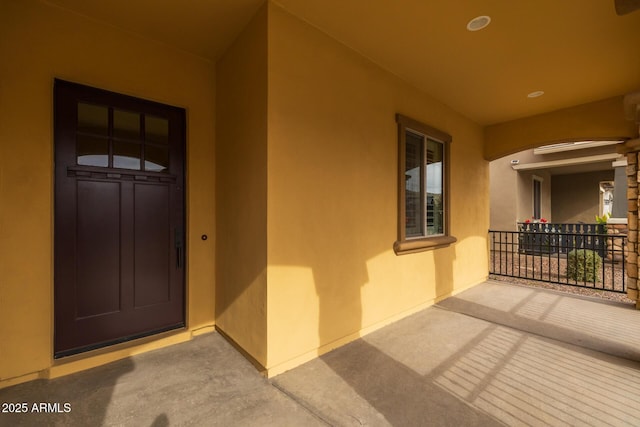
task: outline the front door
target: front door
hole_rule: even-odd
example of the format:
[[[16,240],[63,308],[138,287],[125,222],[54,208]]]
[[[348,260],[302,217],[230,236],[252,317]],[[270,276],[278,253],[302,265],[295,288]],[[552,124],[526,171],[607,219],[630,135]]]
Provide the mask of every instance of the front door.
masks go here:
[[[55,259],[54,263],[55,323],[54,356],[60,357],[184,326],[184,159],[185,113],[182,109],[63,81],[56,79],[54,92],[55,176]]]

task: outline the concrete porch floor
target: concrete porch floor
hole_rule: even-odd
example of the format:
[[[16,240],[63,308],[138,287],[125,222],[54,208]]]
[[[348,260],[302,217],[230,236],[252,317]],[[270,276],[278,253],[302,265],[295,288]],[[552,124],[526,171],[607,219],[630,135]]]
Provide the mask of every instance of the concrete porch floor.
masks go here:
[[[0,414],[0,426],[78,425],[167,426],[193,425],[250,426],[374,425],[416,426],[571,425],[639,426],[640,420],[640,314],[633,307],[544,290],[488,281],[267,381],[216,332],[194,340],[51,381],[40,380],[0,390],[0,403],[70,403],[70,413]]]

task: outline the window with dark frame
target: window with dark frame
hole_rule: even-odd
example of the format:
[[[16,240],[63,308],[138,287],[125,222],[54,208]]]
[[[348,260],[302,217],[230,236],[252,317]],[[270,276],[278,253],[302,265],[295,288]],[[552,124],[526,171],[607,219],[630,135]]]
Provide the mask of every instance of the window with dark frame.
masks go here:
[[[398,239],[394,245],[394,251],[398,254],[417,252],[447,246],[456,241],[456,238],[450,235],[449,224],[449,188],[448,184],[450,135],[409,118],[398,114],[396,118],[398,125],[399,153],[399,163],[398,190],[399,194],[398,209]]]
[[[541,219],[541,180],[534,177],[533,180],[533,219]]]
[[[169,122],[167,118],[135,111],[129,111],[106,105],[93,104],[84,102],[77,102],[77,166],[103,167],[167,173],[169,166],[169,147],[168,143],[169,131]]]

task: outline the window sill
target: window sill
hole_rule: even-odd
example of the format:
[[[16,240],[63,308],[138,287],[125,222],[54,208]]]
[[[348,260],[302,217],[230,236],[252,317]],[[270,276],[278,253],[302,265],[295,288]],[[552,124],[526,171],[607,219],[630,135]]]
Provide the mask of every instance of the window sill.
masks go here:
[[[394,244],[394,251],[397,255],[401,255],[426,251],[447,247],[458,240],[452,236],[437,236],[439,237],[434,237],[415,239],[403,241],[396,241]]]

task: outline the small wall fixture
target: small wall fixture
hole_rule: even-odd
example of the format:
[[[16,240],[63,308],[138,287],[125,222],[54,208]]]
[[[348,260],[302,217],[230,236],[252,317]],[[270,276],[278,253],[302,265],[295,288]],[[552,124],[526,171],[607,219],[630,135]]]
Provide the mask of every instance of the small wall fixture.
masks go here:
[[[535,91],[530,93],[526,96],[529,98],[536,98],[542,96],[544,93],[544,91]]]
[[[466,28],[470,31],[477,31],[482,29],[489,25],[490,21],[491,23],[491,18],[488,16],[478,16],[469,21]]]

